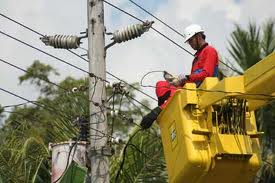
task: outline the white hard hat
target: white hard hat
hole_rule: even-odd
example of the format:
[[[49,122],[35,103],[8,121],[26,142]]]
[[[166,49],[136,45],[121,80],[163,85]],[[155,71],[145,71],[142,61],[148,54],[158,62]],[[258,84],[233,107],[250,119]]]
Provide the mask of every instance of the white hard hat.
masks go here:
[[[205,31],[201,28],[201,26],[197,24],[193,24],[189,25],[189,26],[185,28],[183,36],[184,36],[184,42],[186,42],[193,36],[198,33],[203,32]]]

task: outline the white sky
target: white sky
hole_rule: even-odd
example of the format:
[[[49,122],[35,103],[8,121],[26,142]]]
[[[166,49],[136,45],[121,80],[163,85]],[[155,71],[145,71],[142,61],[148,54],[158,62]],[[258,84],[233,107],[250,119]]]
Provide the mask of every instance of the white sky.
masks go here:
[[[181,32],[189,23],[198,23],[205,29],[208,42],[216,47],[222,57],[229,57],[227,50],[229,36],[233,29],[235,23],[245,26],[252,20],[259,24],[271,17],[275,17],[275,0],[195,0],[191,1],[183,0],[137,0],[135,1],[164,21]],[[129,82],[139,82],[142,76],[146,73],[153,70],[166,70],[174,74],[184,73],[188,74],[191,66],[192,57],[162,37],[152,30],[151,30],[138,39],[115,46],[109,49],[107,55],[107,70],[117,76]],[[44,34],[50,35],[57,34],[74,34],[79,35],[80,32],[85,30],[87,26],[86,0],[26,0],[22,1],[16,0],[0,0],[0,12],[23,23]],[[6,60],[19,66],[25,68],[31,64],[36,59],[56,67],[61,74],[61,76],[54,78],[55,82],[63,79],[67,76],[80,77],[84,76],[84,73],[31,49],[0,34],[0,58]],[[37,35],[1,17],[0,18],[0,30],[15,36],[82,68],[88,70],[88,64],[80,59],[70,54],[63,50],[56,50],[52,48],[44,46]],[[7,89],[33,101],[37,96],[36,89],[28,84],[18,85],[18,77],[24,73],[3,63],[0,63],[0,87]],[[110,32],[138,22],[130,17],[105,4],[105,21],[107,30]],[[154,19],[144,13],[127,0],[108,0],[111,2],[145,20],[152,20]],[[190,47],[182,42],[182,38],[157,21],[153,26],[192,52]],[[24,101],[0,91],[0,104],[5,105],[19,103]],[[146,85],[153,85],[158,80],[162,79],[162,74],[154,74],[148,76],[144,81]],[[146,87],[145,91],[154,97],[154,89]],[[85,54],[83,50],[80,49],[76,51],[80,54]],[[106,78],[113,82],[116,81],[108,76]],[[87,43],[82,46],[87,48]],[[106,36],[108,42],[110,37]]]

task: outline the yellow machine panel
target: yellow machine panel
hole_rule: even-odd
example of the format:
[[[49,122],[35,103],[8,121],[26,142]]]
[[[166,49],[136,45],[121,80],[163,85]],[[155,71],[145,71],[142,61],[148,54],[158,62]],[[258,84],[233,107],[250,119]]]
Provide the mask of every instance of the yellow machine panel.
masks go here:
[[[207,123],[211,117],[203,114],[197,114],[196,109],[191,109],[193,104],[182,105],[184,94],[185,91],[180,91],[175,94],[172,100],[168,105],[166,110],[162,113],[158,120],[161,130],[165,156],[166,160],[169,178],[169,182],[189,183],[206,182],[217,183],[222,182],[229,183],[238,182],[243,183],[251,181],[251,180],[259,168],[260,162],[259,152],[260,148],[258,140],[247,135],[241,134],[224,134],[220,133],[217,127]],[[255,121],[247,119],[248,122],[252,131],[256,130]]]
[[[248,183],[252,181],[261,164],[260,149],[259,139],[263,133],[257,131],[254,110],[269,102],[271,95],[275,93],[275,85],[270,86],[270,81],[275,81],[275,53],[270,55],[245,72],[243,76],[230,77],[220,81],[216,78],[206,78],[198,89],[193,83],[187,83],[183,88],[178,90],[170,101],[166,108],[162,111],[157,120],[160,127],[168,173],[169,182],[176,183]]]

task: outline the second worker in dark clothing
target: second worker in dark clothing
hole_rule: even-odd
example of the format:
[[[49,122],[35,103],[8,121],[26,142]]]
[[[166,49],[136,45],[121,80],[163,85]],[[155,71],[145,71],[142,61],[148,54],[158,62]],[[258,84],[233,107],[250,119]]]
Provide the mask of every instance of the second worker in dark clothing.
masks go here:
[[[182,74],[168,81],[158,81],[156,85],[156,94],[158,98],[158,107],[154,108],[151,112],[144,116],[140,124],[143,129],[149,128],[157,118],[161,111],[165,108],[169,101],[176,91],[178,89],[183,87],[185,83],[190,82],[194,82],[198,88],[206,77],[218,77],[218,54],[215,48],[209,45],[205,40],[206,36],[205,37],[204,30],[198,24],[193,24],[189,26],[184,30],[184,42],[189,44],[195,51],[196,49],[195,57],[192,64],[191,73],[188,75],[184,75]]]

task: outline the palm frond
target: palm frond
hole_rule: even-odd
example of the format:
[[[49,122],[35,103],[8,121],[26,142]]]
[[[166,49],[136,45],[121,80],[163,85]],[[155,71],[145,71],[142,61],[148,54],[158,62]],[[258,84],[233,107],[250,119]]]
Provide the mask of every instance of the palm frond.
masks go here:
[[[128,142],[127,151],[123,151],[120,156],[112,161],[111,172],[111,178],[114,182],[118,173],[119,173],[119,182],[167,182],[167,178],[165,162],[163,157],[162,144],[160,138],[155,129],[153,129],[149,132],[142,131],[135,135],[134,139],[130,137],[131,142]],[[120,171],[120,167],[123,157],[125,162],[123,167]],[[138,129],[136,128],[132,134],[135,134]]]
[[[242,28],[238,25],[236,23],[236,29],[232,32],[231,36],[232,40],[230,41],[229,42],[229,46],[228,50],[230,54],[244,70],[245,70],[250,67],[256,63],[260,60],[260,55],[261,51],[260,42],[259,28],[253,23],[249,23],[248,31]]]
[[[270,19],[264,24],[263,29],[263,39],[261,43],[261,44],[263,51],[263,56],[266,56],[273,52],[274,52],[275,48],[275,21],[274,19]]]

